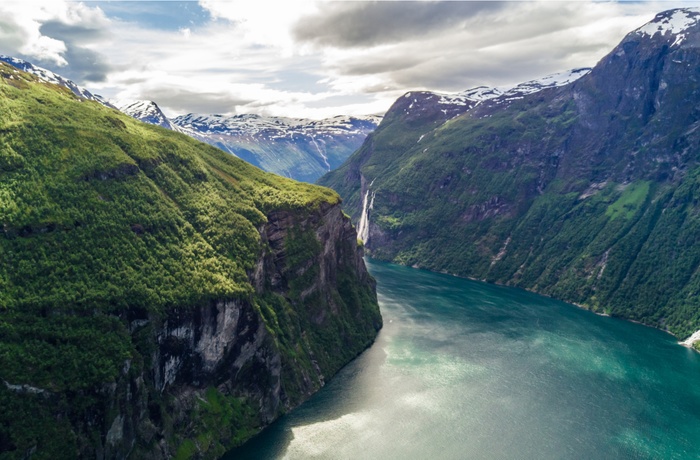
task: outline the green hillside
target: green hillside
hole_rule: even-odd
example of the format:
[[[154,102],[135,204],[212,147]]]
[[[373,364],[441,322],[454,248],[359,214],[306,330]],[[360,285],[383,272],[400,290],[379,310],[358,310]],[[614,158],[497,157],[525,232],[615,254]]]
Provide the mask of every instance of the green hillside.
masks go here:
[[[162,322],[230,301],[239,305],[243,316],[264,322],[268,336],[263,349],[281,355],[281,403],[274,416],[294,406],[371,342],[381,322],[371,279],[350,264],[338,264],[338,285],[318,286],[313,272],[304,268],[319,257],[321,245],[312,225],[340,202],[337,195],[329,189],[303,184],[265,173],[223,152],[179,134],[139,122],[96,103],[79,99],[67,90],[42,82],[9,66],[0,63],[0,398],[0,458],[23,458],[31,450],[36,458],[94,457],[96,452],[117,457],[128,451],[136,458],[158,449],[183,457],[197,453],[210,457],[248,437],[265,423],[243,368],[234,380],[223,376],[224,364],[187,382],[184,370],[165,389],[154,386],[159,377],[154,356],[172,356],[176,350],[156,351]],[[287,257],[282,273],[285,284],[273,288],[267,281],[256,289],[251,282],[265,255],[274,252],[261,236],[272,213],[288,213],[297,222],[282,243]],[[202,403],[188,409],[187,418],[178,419],[177,390],[187,386]],[[105,434],[120,416],[125,428],[116,441]],[[311,323],[332,297],[334,311]],[[211,421],[205,415],[211,405],[226,415]],[[351,250],[336,241],[337,249],[357,252],[353,238]],[[198,370],[183,358],[181,369]],[[126,404],[137,393],[140,403]]]
[[[318,181],[337,190],[344,199],[347,212],[359,222],[367,192],[374,195],[366,246],[375,258],[530,289],[600,311],[666,329],[683,338],[700,328],[700,137],[698,133],[700,88],[693,72],[700,63],[700,54],[693,42],[675,45],[671,34],[650,37],[632,33],[589,73],[572,84],[509,100],[496,98],[485,102],[455,118],[445,121],[429,117],[440,107],[419,107],[413,97],[400,97],[377,130],[343,166]],[[687,32],[696,41],[700,28],[695,26]]]

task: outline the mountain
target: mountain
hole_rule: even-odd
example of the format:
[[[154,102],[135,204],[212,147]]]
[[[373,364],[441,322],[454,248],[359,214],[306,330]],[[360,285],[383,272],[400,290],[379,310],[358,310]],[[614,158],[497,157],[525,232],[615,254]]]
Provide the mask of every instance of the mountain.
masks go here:
[[[368,134],[374,130],[382,119],[378,116],[367,116],[361,117],[341,116],[320,120],[280,117],[272,117],[249,114],[232,116],[191,114],[168,119],[154,101],[137,101],[128,103],[116,103],[117,107],[124,113],[144,122],[180,132],[219,148],[267,171],[298,180],[313,183],[322,175],[341,165],[362,143]]]
[[[169,120],[154,101],[137,101],[129,103],[116,103],[120,110],[136,119],[180,132],[219,148],[269,172],[302,181],[312,183],[324,174],[341,165],[362,143],[368,134],[374,130],[382,119],[378,116],[367,116],[361,117],[341,116],[320,120],[280,117],[271,117],[252,114],[230,116],[218,115],[189,114]]]
[[[266,117],[252,114],[232,116],[190,114],[177,117],[171,121],[178,129],[195,138],[215,146],[267,171],[306,182],[314,182],[322,175],[341,165],[362,143],[368,134],[375,129],[381,119],[377,116],[354,117],[342,116],[320,120],[303,119],[280,117]]]
[[[163,127],[172,130],[179,131],[170,121],[165,115],[157,104],[151,101],[140,100],[125,103],[121,102],[113,101],[115,107],[122,112],[136,119],[146,123]]]
[[[410,93],[396,101],[374,133],[344,165],[318,181],[337,190],[344,199],[346,211],[358,222],[359,235],[374,258],[525,288],[571,302],[599,312],[643,322],[685,337],[700,327],[700,85],[696,72],[700,65],[700,10],[676,9],[660,13],[653,21],[630,33],[588,73],[569,83],[511,97],[482,88],[461,96],[465,103],[460,113],[445,113],[439,96],[428,93]]]
[[[29,62],[21,59],[4,55],[0,55],[0,61],[4,62],[25,72],[35,75],[41,81],[61,86],[67,88],[77,96],[81,98],[97,102],[108,107],[114,108],[114,106],[103,97],[92,93],[86,89],[78,85],[74,82],[59,75],[49,70],[36,66]]]
[[[322,175],[341,165],[362,143],[368,134],[374,130],[382,119],[378,116],[367,116],[361,117],[341,116],[320,120],[280,117],[271,117],[249,114],[232,116],[216,115],[189,114],[168,120],[154,101],[137,101],[130,103],[117,104],[120,110],[136,119],[180,132],[219,148],[267,171],[298,180],[313,183]]]
[[[179,133],[146,124],[0,62],[0,364],[0,456],[4,459],[39,458],[217,458],[305,400],[374,340],[381,323],[374,282],[366,270],[355,230],[340,208],[336,192],[266,173],[220,150]]]
[[[156,102],[143,100],[133,101],[110,101],[49,70],[39,67],[21,59],[0,55],[0,60],[36,76],[42,81],[65,87],[81,98],[96,101],[108,107],[115,108],[138,120],[183,133],[201,141],[215,146],[269,172],[306,182],[313,183],[321,176],[342,164],[362,143],[368,134],[374,130],[381,120],[381,116],[341,116],[320,120],[279,117],[267,117],[249,114],[233,116],[190,114],[170,120],[162,111]]]

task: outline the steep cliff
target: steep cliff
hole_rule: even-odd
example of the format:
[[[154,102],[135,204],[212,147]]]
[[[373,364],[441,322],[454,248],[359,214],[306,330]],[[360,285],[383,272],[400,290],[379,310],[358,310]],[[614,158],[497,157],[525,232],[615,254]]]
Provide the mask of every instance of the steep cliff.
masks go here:
[[[0,457],[5,458],[216,458],[316,392],[337,370],[370,345],[381,325],[374,282],[365,269],[355,232],[332,191],[267,174],[214,148],[161,128],[148,126],[8,66],[0,65],[0,390]]]
[[[319,181],[337,190],[345,200],[348,212],[358,220],[368,220],[366,246],[374,257],[530,289],[604,312],[661,327],[683,338],[700,328],[698,289],[700,282],[698,199],[700,168],[700,83],[696,75],[700,62],[700,10],[680,9],[661,13],[650,23],[632,32],[588,73],[569,84],[513,98],[494,97],[464,108],[460,116],[444,120],[435,117],[436,110],[414,106],[410,114],[406,112],[411,96],[397,100],[379,127],[345,165]],[[372,210],[366,203],[373,196]]]

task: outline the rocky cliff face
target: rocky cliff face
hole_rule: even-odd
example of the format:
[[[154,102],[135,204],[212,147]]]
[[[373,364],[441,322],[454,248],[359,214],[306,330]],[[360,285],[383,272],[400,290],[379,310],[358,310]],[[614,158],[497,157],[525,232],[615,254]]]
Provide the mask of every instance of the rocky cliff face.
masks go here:
[[[143,354],[143,367],[134,373],[131,361],[126,360],[118,383],[102,389],[106,405],[104,413],[95,413],[95,420],[82,426],[98,442],[97,447],[85,438],[82,453],[89,457],[96,447],[97,458],[168,458],[185,453],[196,458],[214,458],[301,403],[315,392],[347,362],[370,345],[382,324],[379,313],[351,296],[344,297],[345,291],[374,299],[374,281],[367,272],[353,226],[337,205],[324,204],[316,211],[308,214],[286,211],[273,211],[260,231],[264,249],[250,278],[259,295],[270,296],[271,291],[289,311],[284,313],[297,318],[295,325],[273,324],[265,309],[274,307],[264,301],[212,301],[209,305],[172,309],[164,318],[130,313],[126,319],[133,338],[151,352]],[[315,240],[314,251],[294,244],[295,239]],[[336,342],[341,349],[331,348],[315,340],[324,338]],[[222,410],[228,404],[230,411]]]
[[[661,327],[683,338],[699,328],[697,291],[700,255],[695,243],[700,233],[697,192],[700,162],[700,83],[695,72],[700,64],[700,10],[680,9],[660,13],[652,22],[632,32],[591,70],[562,86],[545,87],[516,97],[490,96],[477,104],[467,104],[459,116],[442,121],[437,98],[417,98],[412,109],[409,95],[396,102],[376,131],[343,166],[318,181],[339,191],[354,218],[368,222],[366,248],[377,258],[530,289],[602,311]],[[420,104],[432,103],[434,107],[421,109]]]

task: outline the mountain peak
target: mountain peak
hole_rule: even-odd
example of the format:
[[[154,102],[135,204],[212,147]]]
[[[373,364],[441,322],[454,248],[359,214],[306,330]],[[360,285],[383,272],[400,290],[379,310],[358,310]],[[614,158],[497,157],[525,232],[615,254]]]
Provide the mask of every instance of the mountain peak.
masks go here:
[[[136,101],[113,101],[113,104],[122,112],[136,119],[143,121],[147,123],[164,127],[168,129],[174,129],[170,122],[155,102],[148,100],[138,100]]]
[[[633,32],[633,34],[640,35],[644,37],[653,37],[658,34],[663,37],[675,38],[672,46],[679,45],[686,39],[689,29],[696,27],[700,16],[700,8],[680,8],[665,11],[656,15],[654,19]]]
[[[398,114],[420,124],[429,119],[441,123],[470,111],[483,103],[495,105],[508,104],[529,95],[548,89],[567,85],[590,73],[591,68],[584,67],[548,75],[544,77],[524,82],[512,87],[499,87],[477,86],[458,93],[441,93],[426,91],[415,91],[407,93],[396,101],[386,114]]]

